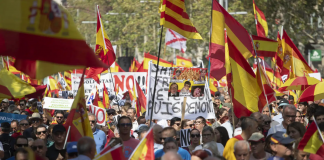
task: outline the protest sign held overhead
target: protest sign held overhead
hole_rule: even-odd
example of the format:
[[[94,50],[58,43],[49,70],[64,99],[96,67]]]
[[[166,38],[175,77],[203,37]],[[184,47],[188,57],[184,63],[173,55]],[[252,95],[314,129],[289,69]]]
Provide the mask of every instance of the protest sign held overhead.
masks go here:
[[[53,98],[45,97],[44,100],[45,104],[44,102],[43,108],[46,109],[63,110],[70,110],[74,100],[73,99],[69,99]]]
[[[106,118],[106,110],[101,108],[97,106],[91,105],[89,105],[88,108],[89,108],[89,112],[95,115],[96,116],[97,124],[103,126],[105,126]]]
[[[179,135],[180,139],[180,143],[181,147],[188,147],[190,144],[190,135],[191,129],[181,129],[180,132],[180,137]]]

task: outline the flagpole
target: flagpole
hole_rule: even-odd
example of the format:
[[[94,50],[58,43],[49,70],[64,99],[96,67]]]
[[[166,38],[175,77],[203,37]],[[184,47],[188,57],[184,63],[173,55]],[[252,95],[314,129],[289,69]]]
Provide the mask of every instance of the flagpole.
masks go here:
[[[154,83],[155,83],[154,85],[153,94],[152,107],[150,115],[150,126],[153,127],[152,123],[153,111],[154,107],[153,106],[155,103],[155,96],[157,83],[157,79],[159,68],[159,64],[160,56],[162,41],[162,35],[164,26],[162,25],[160,36],[160,41],[158,53],[157,67],[156,72]]]
[[[273,88],[277,89],[276,88],[276,84],[275,79],[276,70],[277,56],[278,53],[276,53],[275,57],[275,61],[273,69],[273,81],[272,82],[274,83]]]
[[[8,70],[8,72],[10,67],[9,62],[9,57],[7,55],[7,60]]]
[[[64,144],[63,149],[65,149],[66,145],[69,135],[71,126],[69,126],[68,129],[67,133]]]

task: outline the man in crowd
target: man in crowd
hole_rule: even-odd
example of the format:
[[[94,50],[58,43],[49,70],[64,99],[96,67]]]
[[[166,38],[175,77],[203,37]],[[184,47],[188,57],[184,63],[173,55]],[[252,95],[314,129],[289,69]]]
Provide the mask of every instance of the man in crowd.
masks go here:
[[[131,135],[132,122],[130,118],[130,117],[123,116],[118,120],[118,124],[117,127],[119,131],[120,138],[122,139],[124,148],[124,155],[127,160],[135,149],[139,142],[139,140],[132,138]]]
[[[20,112],[27,110],[26,109],[26,102],[27,104],[26,100],[22,100],[24,99],[20,100],[19,99],[19,103],[18,108]]]
[[[71,142],[67,143],[67,159],[72,159],[78,157],[77,142]]]
[[[248,142],[245,140],[239,140],[241,141],[237,141],[234,146],[234,153],[236,160],[249,160],[250,158],[250,152],[251,154],[250,147],[249,142]]]
[[[222,124],[220,125],[224,127],[225,127],[228,133],[230,139],[231,138],[233,137],[233,126],[235,126],[238,121],[238,119],[235,115],[235,114],[233,115],[232,112],[232,107],[230,110],[229,108],[228,115],[229,120]],[[234,116],[234,125],[233,122],[233,116]]]
[[[9,106],[9,100],[7,99],[3,99],[1,105],[2,103],[1,108],[1,112],[2,112],[6,111]]]
[[[64,159],[66,155],[66,149],[64,149],[64,145],[66,136],[66,130],[64,126],[60,124],[53,126],[52,135],[52,137],[54,141],[54,144],[50,147],[48,149],[46,153],[46,157],[50,160]]]
[[[283,110],[283,107],[289,105],[289,101],[283,98],[279,101],[278,107],[278,111],[277,115],[273,117],[273,121],[279,122],[276,124],[280,124],[283,120],[282,114]]]
[[[30,115],[34,113],[38,113],[39,112],[37,108],[37,101],[31,101],[31,107],[25,110],[30,114]]]
[[[314,115],[315,121],[316,119],[317,124],[321,124],[319,123],[324,122],[324,108],[322,107],[320,107],[316,109],[316,111]]]
[[[293,154],[293,150],[292,146],[293,146],[294,139],[290,138],[286,133],[287,132],[281,132],[279,131],[272,135],[270,146],[271,150],[275,153],[274,156],[269,158],[268,160],[286,159],[290,159],[289,157]]]
[[[28,138],[31,138],[36,139],[36,137],[34,133],[34,129],[36,129],[36,127],[43,123],[43,121],[40,114],[38,113],[33,113],[29,120],[31,123],[32,125],[33,126],[29,128],[24,131],[23,134],[25,136]]]
[[[150,128],[148,126],[144,125],[142,126],[140,126],[138,130],[138,138],[140,142],[144,137],[145,137],[147,133]]]
[[[25,119],[21,120],[20,120],[19,124],[20,128],[20,135],[23,135],[24,131],[28,128],[29,128],[29,124],[27,120]]]
[[[90,123],[91,128],[93,133],[94,141],[95,139],[97,153],[99,153],[104,147],[106,143],[107,139],[107,138],[104,132],[98,129],[97,127],[97,123],[96,116],[94,114],[90,113],[88,115]]]
[[[247,140],[250,142],[251,146],[252,154],[250,156],[250,160],[256,160],[263,159],[267,160],[272,155],[269,153],[265,152],[264,148],[265,146],[265,140],[264,135],[258,132],[256,132],[252,134],[252,136]]]
[[[137,121],[138,125],[145,124],[146,124],[146,120],[144,116],[141,116],[137,118]]]
[[[296,114],[297,111],[295,106],[290,104],[285,106],[284,106],[282,115],[283,119],[282,123],[270,128],[268,132],[268,133],[267,137],[268,136],[271,134],[275,133],[279,131],[284,132],[286,132],[287,126],[293,122],[295,122]]]
[[[47,149],[46,145],[44,141],[40,139],[38,139],[34,141],[31,147],[35,153],[36,154],[41,157],[41,158],[46,159],[46,155]]]
[[[129,108],[127,111],[127,115],[132,121],[132,130],[135,131],[138,127],[138,123],[135,119],[136,113],[136,109],[134,108]]]
[[[214,104],[216,104],[215,108],[216,107],[217,108],[221,108],[222,106],[221,102],[219,98],[214,98]],[[217,110],[216,109],[216,111],[217,111]]]
[[[179,97],[178,86],[176,83],[172,83],[170,86],[170,92],[168,94],[169,97]]]
[[[21,135],[19,123],[17,120],[13,120],[11,123],[11,132],[10,133],[11,137],[16,138],[20,135]]]
[[[37,125],[35,134],[37,138],[38,139],[39,139],[43,140],[46,145],[47,148],[52,146],[55,143],[52,141],[48,140],[48,133],[47,129],[45,125],[42,124],[38,126]]]
[[[231,99],[229,95],[225,95],[224,98],[224,103],[231,103]]]
[[[14,150],[15,139],[14,138],[9,136],[10,130],[10,124],[7,122],[2,122],[1,125],[1,129],[0,133],[1,133],[0,137],[0,141],[2,144],[4,152],[4,159],[6,159],[12,156],[13,156]]]
[[[250,117],[254,119],[258,122],[259,128],[262,129],[264,122],[262,115],[260,112],[255,112],[251,114]]]
[[[161,139],[161,131],[164,129],[159,125],[157,124],[153,126],[153,130],[154,142],[154,152],[155,152],[160,149],[163,149],[163,147],[160,137]]]
[[[55,117],[56,124],[64,124],[65,123],[64,112],[65,111],[59,110],[55,112]],[[54,124],[55,124],[55,123],[51,123]]]
[[[181,129],[181,118],[175,117],[174,116],[171,120],[170,125],[172,127],[177,131],[180,131]]]
[[[83,137],[78,141],[77,146],[78,153],[78,157],[70,160],[90,160],[94,159],[94,158],[96,154],[96,144],[94,140],[92,138],[88,137],[84,136],[86,137]]]
[[[170,127],[167,127],[163,129],[161,133],[161,142],[164,143],[164,140],[167,138],[171,137],[175,139],[176,139],[176,130],[174,128]],[[188,151],[180,147],[179,147],[177,152],[182,158],[188,160],[186,159],[191,159],[191,157]],[[163,149],[159,149],[161,150],[157,150],[154,154],[155,154],[155,158],[159,158],[163,156],[165,153]]]
[[[201,134],[203,129],[206,125],[206,119],[204,117],[200,116],[196,118],[195,124],[195,128],[199,130],[200,132]]]
[[[290,95],[289,96],[288,101],[289,99],[289,104],[290,104],[294,105],[295,101],[294,100],[294,96]]]
[[[242,131],[241,135],[238,135],[228,140],[224,149],[223,155],[225,158],[226,159],[235,159],[234,150],[234,146],[237,141],[244,140],[248,140],[254,132],[258,132],[258,125],[257,121],[249,117],[247,117],[243,119],[241,125]]]
[[[176,152],[172,151],[170,151],[166,153],[162,156],[161,160],[183,160],[181,156]]]
[[[15,143],[14,144],[14,149],[17,153],[17,150],[21,148],[28,147],[28,141],[27,137],[23,136],[18,136]],[[13,150],[10,154],[11,156],[10,158],[6,157],[6,153],[5,152],[5,157],[3,159],[9,158],[6,160],[15,160],[15,156],[14,156],[15,154]],[[5,147],[4,150],[6,150]]]
[[[108,123],[111,124],[116,125],[117,123],[117,121],[114,121],[114,117],[116,114],[116,110],[114,109],[108,109],[107,111],[108,119]]]
[[[288,95],[286,93],[284,96],[283,94],[283,99],[289,100],[288,99]]]

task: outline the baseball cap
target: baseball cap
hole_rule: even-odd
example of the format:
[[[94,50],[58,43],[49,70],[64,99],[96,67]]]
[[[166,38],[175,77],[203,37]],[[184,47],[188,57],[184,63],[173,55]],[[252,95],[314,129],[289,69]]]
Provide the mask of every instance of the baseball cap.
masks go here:
[[[67,148],[65,149],[67,149],[67,153],[70,154],[70,153],[74,153],[78,152],[77,147],[77,142],[70,142],[67,144]]]
[[[288,144],[292,144],[295,140],[289,137],[291,136],[288,135],[284,132],[277,132],[271,136],[271,143],[274,144],[279,144],[277,143],[285,145]]]
[[[2,100],[2,102],[7,103],[9,102],[9,100],[5,98],[5,99]]]
[[[280,100],[279,103],[278,107],[282,106],[289,105],[289,101],[283,98],[283,99]]]
[[[259,142],[259,141],[263,140],[264,142],[264,135],[258,132],[255,132],[255,134],[254,132],[248,140],[249,141]]]
[[[61,132],[66,132],[66,130],[64,126],[60,124],[56,125],[53,127],[52,133]]]
[[[20,114],[20,111],[19,110],[15,110],[14,112],[13,110],[13,114]]]

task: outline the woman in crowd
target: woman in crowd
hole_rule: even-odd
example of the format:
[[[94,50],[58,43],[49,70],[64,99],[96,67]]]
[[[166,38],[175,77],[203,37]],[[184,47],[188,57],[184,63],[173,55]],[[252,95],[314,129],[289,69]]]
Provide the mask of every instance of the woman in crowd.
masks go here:
[[[298,149],[299,148],[295,147],[293,152],[295,160],[308,160],[310,156],[310,153],[308,153]],[[299,139],[295,141],[295,146],[298,146],[300,142],[301,139]]]
[[[306,115],[308,106],[308,102],[299,102],[298,105],[297,111],[298,109],[300,111],[302,115]]]
[[[215,137],[215,141],[218,143],[221,143],[224,147],[229,139],[229,136],[227,131],[225,127],[220,126],[216,128],[214,128]]]
[[[296,115],[295,122],[298,122],[304,125],[305,124],[305,120],[304,117],[306,116],[302,115],[302,113],[298,110],[297,109]]]
[[[306,131],[306,129],[304,125],[298,122],[294,122],[290,124],[289,124],[287,128],[287,133],[290,137],[294,139],[298,139],[303,137]]]
[[[192,129],[190,133],[190,137],[191,145],[187,148],[189,148],[189,152],[192,153],[192,152],[200,143],[200,134],[199,130],[195,129]]]
[[[205,126],[202,131],[202,143],[205,144],[212,141],[215,141],[215,134],[213,130],[210,126]],[[224,147],[221,143],[217,143],[217,148],[219,155],[223,155]],[[196,149],[200,149],[203,147],[201,146],[197,146]]]
[[[218,144],[214,141],[210,141],[210,142],[203,144],[203,149],[207,149],[211,151],[212,152],[212,156],[214,156],[215,157],[220,155],[218,149]]]
[[[228,116],[228,111],[226,109],[222,108],[220,108],[216,114],[217,119],[218,121],[217,121],[220,126],[222,123],[220,121],[224,116]]]
[[[166,154],[167,151],[171,151],[178,152],[178,147],[177,142],[174,138],[170,137],[169,137],[165,139],[163,146],[163,150]]]
[[[189,128],[194,129],[194,124],[192,120],[190,120],[186,119],[182,121],[181,124],[181,129],[191,129]]]

